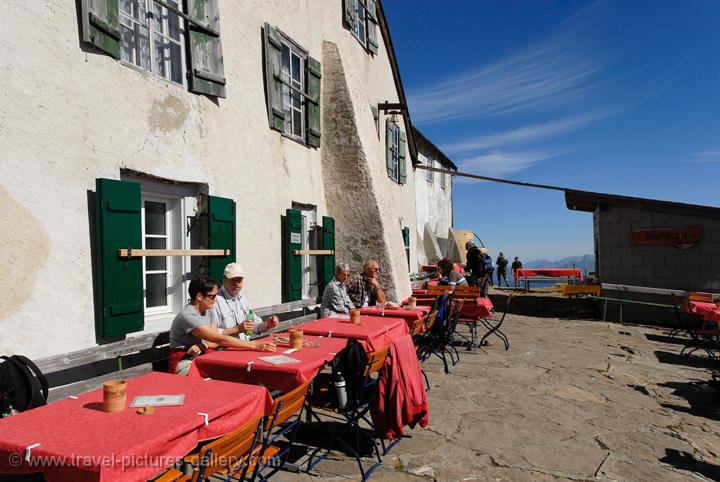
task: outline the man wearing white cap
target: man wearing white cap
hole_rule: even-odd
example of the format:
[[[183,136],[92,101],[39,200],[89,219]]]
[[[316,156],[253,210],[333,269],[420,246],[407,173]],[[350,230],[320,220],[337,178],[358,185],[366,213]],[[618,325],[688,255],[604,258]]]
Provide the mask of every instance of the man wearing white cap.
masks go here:
[[[213,319],[217,324],[218,329],[225,335],[236,335],[241,339],[249,339],[248,333],[258,334],[278,326],[279,322],[278,318],[273,315],[265,322],[250,310],[248,300],[240,294],[244,281],[245,273],[240,263],[230,263],[225,267],[222,287],[218,293],[218,299],[213,308]]]

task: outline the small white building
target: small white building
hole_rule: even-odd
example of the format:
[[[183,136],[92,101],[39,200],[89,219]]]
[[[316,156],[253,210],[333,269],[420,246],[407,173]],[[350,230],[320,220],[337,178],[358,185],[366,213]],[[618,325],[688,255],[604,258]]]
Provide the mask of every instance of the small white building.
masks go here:
[[[137,333],[165,331],[186,302],[188,280],[202,272],[221,279],[224,264],[237,259],[248,272],[244,290],[254,307],[319,296],[335,262],[349,262],[356,270],[367,257],[380,259],[381,279],[393,299],[410,294],[408,270],[417,265],[415,244],[405,234],[415,231],[415,145],[398,68],[381,5],[374,0],[286,0],[230,1],[208,0],[38,0],[5,4],[6,25],[0,34],[4,48],[0,66],[5,75],[0,106],[0,252],[2,300],[0,304],[0,353],[40,357],[82,349]],[[227,249],[226,256],[136,257],[118,251],[144,249]],[[303,249],[335,250],[335,256],[297,255]]]
[[[452,192],[453,172],[457,171],[457,166],[437,147],[418,130],[414,128],[414,135],[418,151],[418,164],[442,170],[446,172],[435,172],[430,170],[418,169],[415,178],[418,260],[420,264],[433,264],[442,257],[451,256],[454,244],[450,240],[449,232],[453,225],[453,197]]]

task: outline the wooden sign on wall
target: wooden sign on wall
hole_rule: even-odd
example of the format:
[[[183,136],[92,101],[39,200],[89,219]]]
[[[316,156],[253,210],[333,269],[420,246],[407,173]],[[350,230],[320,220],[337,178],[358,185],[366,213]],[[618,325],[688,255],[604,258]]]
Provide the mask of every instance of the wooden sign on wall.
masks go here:
[[[694,227],[660,228],[633,230],[631,234],[631,245],[668,245],[686,248],[698,243],[702,239],[703,227],[692,226]]]

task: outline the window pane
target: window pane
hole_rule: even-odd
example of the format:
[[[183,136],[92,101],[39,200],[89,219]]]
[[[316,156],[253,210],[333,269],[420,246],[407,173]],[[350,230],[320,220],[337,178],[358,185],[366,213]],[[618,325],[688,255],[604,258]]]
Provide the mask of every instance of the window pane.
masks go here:
[[[176,14],[172,12],[168,12],[168,29],[167,34],[173,39],[179,41],[181,40],[181,36],[180,17]],[[169,1],[171,2],[166,2],[169,4],[177,7],[176,2]]]
[[[358,8],[358,15],[357,19],[358,31],[358,37],[361,42],[365,43],[365,23],[366,19],[365,10],[365,6],[359,1]]]
[[[287,75],[283,76],[287,80],[289,80],[290,72],[290,53],[289,49],[287,45],[283,44],[282,47],[282,73]]]
[[[133,30],[122,25],[120,26],[121,33],[121,59],[129,63],[133,63]]]
[[[293,122],[294,134],[297,136],[301,136],[302,138],[302,128],[301,111],[297,110],[293,110]]]
[[[170,80],[177,83],[181,84],[183,83],[182,74],[182,61],[181,46],[178,44],[170,43]]]
[[[301,73],[300,66],[300,59],[297,55],[293,55],[292,58],[292,79],[299,83],[300,81],[300,71]]]
[[[166,235],[166,203],[150,201],[144,201],[145,213],[145,234],[162,235]]]
[[[132,6],[133,0],[119,0],[119,7],[120,11],[129,14],[127,15],[132,15],[133,10]]]
[[[153,10],[152,8],[153,13],[152,18],[153,16],[153,27],[156,32],[164,32],[163,26],[163,22],[167,15],[164,15],[166,12],[164,8],[153,2]]]
[[[147,308],[167,305],[167,275],[163,273],[164,274],[150,274],[146,275],[146,304]]]
[[[163,77],[168,78],[166,66],[166,59],[168,47],[165,39],[159,35],[155,33],[153,42],[154,48],[154,72]]]
[[[136,24],[135,36],[136,44],[136,56],[135,64],[146,70],[150,70],[150,41],[148,28]]]
[[[146,271],[161,271],[167,269],[167,257],[164,256],[160,257],[150,256],[152,257],[145,257],[146,267]],[[145,238],[145,249],[166,249],[167,245],[167,241],[166,238]]]
[[[292,119],[291,98],[289,86],[283,85],[283,109],[285,117],[284,130],[288,134],[292,133]]]

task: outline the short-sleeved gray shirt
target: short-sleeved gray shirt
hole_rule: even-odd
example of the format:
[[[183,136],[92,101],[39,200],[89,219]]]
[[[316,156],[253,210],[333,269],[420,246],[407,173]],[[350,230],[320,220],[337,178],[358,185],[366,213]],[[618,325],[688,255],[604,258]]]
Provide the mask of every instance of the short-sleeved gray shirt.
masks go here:
[[[210,326],[213,320],[212,310],[207,310],[204,315],[199,314],[193,305],[189,304],[174,318],[171,327],[169,337],[170,348],[181,348],[186,349],[193,345],[201,343],[202,340],[191,333],[194,328],[205,325]]]

